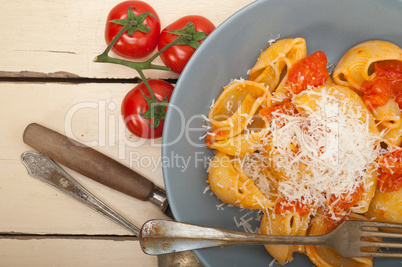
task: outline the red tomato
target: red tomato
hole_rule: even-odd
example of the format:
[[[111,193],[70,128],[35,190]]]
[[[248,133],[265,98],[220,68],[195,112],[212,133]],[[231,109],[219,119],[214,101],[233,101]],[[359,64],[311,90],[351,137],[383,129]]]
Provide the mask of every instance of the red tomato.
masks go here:
[[[382,77],[386,77],[391,82],[392,86],[392,92],[400,108],[402,108],[402,61],[394,60],[389,60],[385,61],[379,62],[374,63],[374,69],[378,76]]]
[[[385,60],[387,61],[378,62],[374,63],[374,71],[380,76],[384,76],[388,77],[392,80],[397,80],[401,81],[402,79],[402,61],[394,60]]]
[[[291,93],[297,94],[307,89],[308,86],[312,86],[316,87],[321,85],[325,83],[329,76],[326,65],[327,65],[327,59],[325,53],[321,51],[317,51],[309,56],[296,62],[290,69],[288,75],[288,79],[285,86],[289,88]]]
[[[123,100],[121,107],[121,111],[125,123],[128,130],[138,137],[147,138],[157,138],[162,136],[164,119],[161,119],[159,126],[154,129],[150,126],[155,124],[153,119],[146,119],[140,115],[149,110],[147,102],[142,93],[144,93],[147,97],[152,98],[144,82],[142,82],[135,87],[130,91],[128,93]],[[156,98],[159,102],[166,98],[169,101],[174,88],[170,83],[156,79],[150,79],[148,81]],[[167,107],[162,111],[166,112]]]
[[[135,31],[132,36],[129,35],[129,31],[125,31],[112,48],[115,53],[123,57],[134,59],[142,58],[153,52],[156,47],[161,29],[160,22],[158,15],[152,7],[146,3],[141,1],[125,1],[115,6],[110,12],[107,18],[107,22],[105,30],[105,39],[108,46],[112,40],[123,27],[123,25],[117,24],[109,21],[112,20],[127,19],[128,8],[133,6],[132,10],[138,19],[138,15],[147,12],[152,13],[154,17],[148,14],[142,22],[142,25],[150,27],[150,31],[145,33],[139,30]]]
[[[372,109],[386,104],[389,99],[394,96],[400,108],[402,108],[402,62],[397,60],[385,60],[387,61],[375,62],[374,65],[374,72],[376,75],[372,80],[368,80],[362,83],[360,91],[363,92],[363,99],[368,107],[372,108]]]
[[[383,192],[387,192],[396,191],[400,189],[402,185],[402,149],[398,149],[394,151],[389,153],[379,158],[378,161],[380,167],[379,172],[379,176],[377,180],[379,189]]]
[[[387,78],[383,77],[376,77],[375,79],[371,80],[364,81],[361,86],[361,91],[364,92],[362,97],[365,103],[369,108],[373,109],[379,106],[384,106],[392,95],[392,84]]]
[[[192,15],[190,16],[186,16],[179,19],[167,26],[161,33],[158,45],[158,50],[160,50],[179,36],[166,31],[181,30],[187,23],[192,22],[195,26],[195,32],[203,32],[209,34],[215,29],[214,24],[206,18],[201,16]],[[195,51],[195,48],[188,45],[175,45],[170,47],[160,55],[161,58],[165,65],[170,68],[174,72],[180,74],[183,70],[188,61]],[[200,40],[199,43],[200,43],[204,40]]]

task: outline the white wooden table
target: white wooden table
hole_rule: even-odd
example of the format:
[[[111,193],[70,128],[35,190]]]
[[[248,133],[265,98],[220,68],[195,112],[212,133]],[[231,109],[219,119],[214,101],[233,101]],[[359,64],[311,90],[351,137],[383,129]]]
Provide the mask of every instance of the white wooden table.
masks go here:
[[[62,234],[91,235],[99,234],[112,235],[128,235],[127,231],[68,196],[29,176],[20,159],[22,152],[34,150],[22,142],[22,132],[29,123],[36,122],[62,133],[72,133],[77,140],[89,144],[96,149],[132,168],[163,188],[161,165],[141,166],[136,161],[137,156],[155,158],[160,157],[160,148],[148,141],[139,147],[132,147],[126,144],[138,140],[127,132],[120,117],[120,104],[125,94],[136,85],[132,79],[138,76],[133,70],[120,66],[93,62],[93,58],[106,48],[103,35],[106,17],[110,9],[120,1],[113,0],[94,1],[70,0],[16,0],[12,1],[0,0],[0,126],[0,233]],[[38,239],[32,240],[0,239],[0,266],[157,266],[157,258],[143,254],[137,241],[88,240],[72,239]],[[184,15],[196,14],[206,16],[217,26],[234,13],[251,2],[251,0],[221,0],[217,1],[187,0],[148,0],[149,4],[157,11],[162,23],[162,28]],[[151,204],[140,201],[113,190],[65,168],[69,173],[94,194],[139,227],[150,218],[167,218]],[[145,74],[151,78],[178,78],[172,72],[150,71]]]

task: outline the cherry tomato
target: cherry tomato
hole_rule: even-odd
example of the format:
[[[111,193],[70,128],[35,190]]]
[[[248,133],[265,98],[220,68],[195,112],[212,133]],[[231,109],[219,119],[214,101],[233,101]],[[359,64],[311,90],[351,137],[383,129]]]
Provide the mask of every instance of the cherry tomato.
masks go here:
[[[309,56],[297,62],[290,68],[287,81],[285,86],[289,88],[291,93],[297,94],[307,89],[308,86],[319,86],[325,83],[329,76],[326,65],[327,65],[327,59],[325,53],[321,51],[317,51]]]
[[[391,80],[396,81],[402,81],[402,61],[394,60],[385,60],[387,61],[375,62],[374,65],[374,72],[378,74],[376,75],[389,77]]]
[[[372,109],[386,104],[389,99],[394,96],[400,108],[402,108],[402,100],[401,96],[402,92],[402,62],[397,60],[386,60],[388,61],[376,62],[374,64],[374,72],[376,75],[373,79],[365,81],[362,83],[360,91],[363,92],[363,99],[368,107],[372,108]]]
[[[144,95],[151,99],[151,95],[144,82],[142,82],[135,87],[130,91],[127,94],[123,100],[121,107],[121,111],[126,126],[130,132],[139,137],[146,138],[157,138],[162,136],[164,120],[164,115],[162,118],[159,125],[155,128],[153,128],[155,121],[154,119],[146,119],[141,115],[148,111],[149,109],[147,101],[144,97]],[[171,84],[162,80],[154,79],[147,80],[148,81],[155,95],[156,99],[160,102],[166,99],[169,101],[174,88]],[[162,113],[166,112],[167,107],[165,107],[162,112]]]
[[[123,25],[113,22],[109,22],[112,20],[123,20],[127,19],[129,6],[135,15],[135,22],[131,19],[132,24],[138,24],[131,29],[135,31],[131,37],[130,29],[125,31],[112,48],[112,51],[121,56],[126,58],[135,59],[142,58],[152,53],[157,46],[160,32],[161,29],[160,22],[158,15],[152,7],[146,3],[141,1],[125,1],[115,6],[110,12],[107,18],[107,22],[105,30],[105,39],[108,46],[112,40],[123,27]],[[149,11],[153,15],[151,15],[139,15]],[[149,32],[143,32],[142,30],[147,31],[145,27],[149,27]]]
[[[179,19],[167,26],[162,32],[160,36],[158,46],[158,50],[160,50],[179,36],[167,31],[172,31],[179,30],[186,26],[188,22],[192,22],[195,26],[195,32],[203,32],[209,34],[215,29],[214,25],[211,21],[204,17],[195,15],[186,16]],[[195,51],[196,49],[188,45],[173,45],[163,52],[160,56],[165,65],[170,68],[174,72],[180,74],[183,70],[188,61]],[[200,40],[198,42],[200,43],[204,40]]]
[[[382,77],[378,76],[372,80],[368,80],[363,82],[360,89],[364,92],[362,97],[365,103],[369,108],[373,109],[379,106],[384,106],[392,95],[392,83],[386,77]]]
[[[377,180],[379,188],[381,192],[390,192],[399,190],[402,186],[402,149],[398,149],[388,153],[378,159],[378,162],[380,167],[379,172],[379,176]]]

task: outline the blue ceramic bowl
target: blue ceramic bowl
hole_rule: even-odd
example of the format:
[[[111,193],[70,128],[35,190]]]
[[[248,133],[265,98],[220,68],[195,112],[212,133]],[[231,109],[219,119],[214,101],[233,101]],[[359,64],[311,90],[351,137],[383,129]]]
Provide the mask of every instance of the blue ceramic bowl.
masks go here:
[[[239,220],[254,217],[250,223],[254,229],[259,225],[257,213],[247,214],[249,210],[241,210],[235,207],[219,207],[220,201],[209,192],[205,192],[207,175],[206,168],[208,158],[212,157],[212,152],[205,147],[205,141],[199,139],[207,132],[203,127],[203,115],[207,115],[213,99],[217,98],[222,91],[222,86],[226,85],[234,78],[247,78],[247,72],[255,63],[261,51],[268,47],[268,40],[279,35],[283,38],[301,37],[306,39],[308,54],[321,50],[326,53],[329,63],[336,63],[349,48],[363,41],[377,39],[389,41],[402,46],[402,1],[349,0],[292,0],[259,0],[249,5],[236,13],[219,26],[205,41],[194,54],[180,77],[173,94],[164,127],[162,156],[163,160],[163,175],[170,204],[176,220],[184,222],[235,230],[239,230],[234,219]],[[238,246],[234,247],[206,249],[195,252],[205,266],[268,266],[272,259],[263,246]],[[295,253],[295,260],[285,266],[314,266],[305,255]],[[400,266],[401,259],[375,259],[374,266]]]

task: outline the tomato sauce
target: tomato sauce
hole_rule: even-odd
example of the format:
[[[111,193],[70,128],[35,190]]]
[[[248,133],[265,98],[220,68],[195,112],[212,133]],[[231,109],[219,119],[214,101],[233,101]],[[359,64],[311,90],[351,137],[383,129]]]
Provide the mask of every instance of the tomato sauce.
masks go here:
[[[363,99],[366,104],[369,108],[373,109],[379,106],[385,105],[389,99],[393,96],[401,109],[402,107],[402,62],[395,60],[386,60],[388,61],[376,62],[374,64],[374,69],[375,77],[371,80],[366,81],[362,83],[360,90],[363,94]]]
[[[280,114],[293,115],[298,113],[298,112],[291,102],[287,101],[279,105],[271,107],[263,108],[259,111],[259,115],[264,118],[269,122],[271,123],[274,119],[279,118],[278,113]]]
[[[275,213],[279,214],[283,214],[287,212],[296,212],[301,216],[307,215],[314,208],[312,204],[306,204],[299,201],[289,201],[285,199],[282,199],[276,203],[275,208]]]
[[[228,137],[230,133],[230,131],[228,130],[218,128],[210,134],[207,134],[206,138],[205,139],[206,145],[209,149],[210,148],[212,144],[219,140],[222,140],[224,136],[225,137]]]
[[[326,213],[325,216],[325,223],[327,230],[327,232],[331,232],[332,231],[340,225],[346,218],[346,216],[343,216],[338,219],[339,220],[334,220],[331,216],[330,214]]]
[[[363,192],[363,187],[364,186],[360,185],[352,192],[348,192],[350,191],[344,193],[339,197],[331,196],[329,200],[328,207],[332,210],[334,214],[339,214],[343,213],[346,209],[353,207],[353,206],[360,198]]]
[[[381,192],[389,192],[396,191],[400,189],[402,185],[402,149],[398,149],[385,155],[377,160],[380,166],[378,179],[377,180],[379,188]]]
[[[325,53],[321,51],[317,51],[309,56],[297,62],[290,68],[285,86],[289,89],[292,94],[297,94],[307,89],[308,86],[316,87],[324,84],[329,77],[329,74],[327,70],[327,59]]]
[[[391,82],[387,78],[383,77],[376,77],[375,79],[366,81],[362,83],[361,88],[364,93],[363,95],[363,99],[365,103],[369,108],[373,109],[379,106],[384,106],[391,97],[392,93]]]

